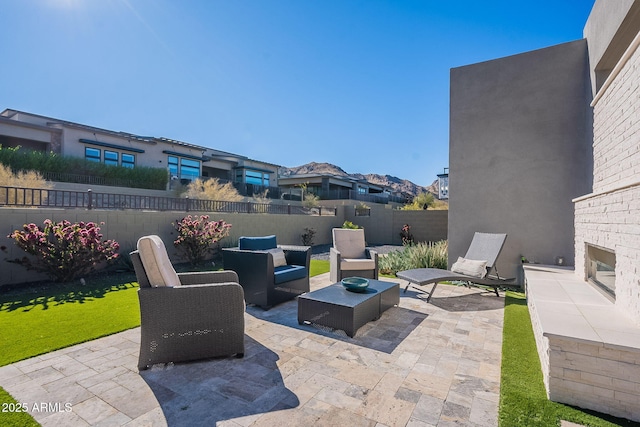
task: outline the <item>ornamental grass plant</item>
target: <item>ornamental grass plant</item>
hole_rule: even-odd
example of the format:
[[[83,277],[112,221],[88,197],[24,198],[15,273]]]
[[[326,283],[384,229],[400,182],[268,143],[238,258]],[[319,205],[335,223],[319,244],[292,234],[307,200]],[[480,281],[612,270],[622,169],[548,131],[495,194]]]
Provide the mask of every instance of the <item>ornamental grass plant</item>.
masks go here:
[[[389,252],[386,256],[380,257],[379,262],[379,267],[380,273],[388,275],[394,275],[399,271],[418,268],[438,268],[447,269],[447,252],[448,244],[445,240],[433,243],[427,243],[423,242],[415,244],[404,245],[403,249]]]

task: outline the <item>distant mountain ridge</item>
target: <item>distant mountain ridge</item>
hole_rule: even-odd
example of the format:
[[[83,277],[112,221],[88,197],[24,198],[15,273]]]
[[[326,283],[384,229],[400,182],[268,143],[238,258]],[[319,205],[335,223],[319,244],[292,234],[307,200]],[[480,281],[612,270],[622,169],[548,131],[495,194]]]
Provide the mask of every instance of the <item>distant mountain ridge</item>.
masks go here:
[[[371,183],[392,188],[395,191],[414,196],[422,192],[428,192],[438,195],[437,180],[428,187],[418,185],[408,180],[389,175],[371,174],[348,173],[338,166],[328,163],[323,163],[311,162],[300,166],[288,168],[282,166],[279,171],[280,175],[284,177],[293,175],[308,174],[328,174],[338,176],[344,176],[356,179],[363,179]]]

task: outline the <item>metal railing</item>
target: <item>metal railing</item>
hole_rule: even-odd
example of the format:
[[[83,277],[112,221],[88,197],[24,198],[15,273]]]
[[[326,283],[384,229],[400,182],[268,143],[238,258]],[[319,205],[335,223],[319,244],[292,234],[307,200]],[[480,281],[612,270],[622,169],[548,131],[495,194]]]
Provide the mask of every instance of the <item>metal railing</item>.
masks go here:
[[[89,190],[85,192],[77,191],[25,188],[0,186],[0,206],[19,207],[79,208],[90,209],[120,209],[164,211],[181,211],[185,212],[194,211],[213,212],[246,213],[335,216],[337,209],[325,207],[307,208],[300,206],[264,203],[222,201],[138,195],[99,193]]]

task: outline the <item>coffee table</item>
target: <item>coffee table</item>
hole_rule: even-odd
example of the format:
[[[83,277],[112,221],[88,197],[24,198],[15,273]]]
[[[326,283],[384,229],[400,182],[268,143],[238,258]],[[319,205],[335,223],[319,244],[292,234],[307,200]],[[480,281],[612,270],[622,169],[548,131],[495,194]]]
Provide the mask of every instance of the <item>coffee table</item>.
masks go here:
[[[370,321],[378,319],[382,313],[391,307],[399,304],[399,285],[395,283],[369,279],[369,285],[365,292],[359,293],[348,291],[339,283],[298,296],[298,324],[311,323],[345,331],[349,337],[353,337],[358,329]]]

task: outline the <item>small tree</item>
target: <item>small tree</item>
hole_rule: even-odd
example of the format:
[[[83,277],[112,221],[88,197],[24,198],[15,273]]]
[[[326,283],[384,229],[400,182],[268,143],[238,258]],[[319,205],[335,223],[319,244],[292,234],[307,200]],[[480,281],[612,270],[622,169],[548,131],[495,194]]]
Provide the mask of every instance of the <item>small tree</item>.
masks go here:
[[[421,192],[413,198],[412,202],[403,206],[401,209],[404,210],[425,210],[435,205],[435,199],[432,193],[426,192]]]
[[[8,261],[24,266],[28,270],[32,270],[47,274],[51,278],[59,282],[69,281],[95,270],[96,266],[101,263],[115,261],[118,257],[119,244],[113,240],[102,240],[103,236],[97,224],[93,222],[72,223],[66,220],[56,223],[47,218],[42,228],[33,223],[24,225],[22,230],[16,230],[8,236],[15,241],[16,245],[32,256]]]
[[[193,216],[189,215],[178,221],[173,224],[178,233],[178,238],[174,241],[174,245],[178,250],[179,256],[194,265],[200,264],[216,251],[214,244],[224,237],[228,236],[231,225],[223,220],[215,221],[209,221],[209,216],[205,215],[199,216]]]
[[[209,179],[205,181],[198,178],[189,183],[187,187],[186,196],[192,199],[212,200],[229,201],[237,201],[242,200],[242,197],[231,183],[229,182],[223,184],[216,178]]]

